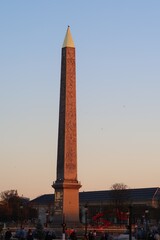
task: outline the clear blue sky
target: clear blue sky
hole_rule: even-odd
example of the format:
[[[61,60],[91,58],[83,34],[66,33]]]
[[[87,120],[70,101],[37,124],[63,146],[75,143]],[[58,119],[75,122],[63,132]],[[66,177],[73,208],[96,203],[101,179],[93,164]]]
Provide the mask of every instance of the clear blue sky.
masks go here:
[[[60,76],[61,49],[66,31],[69,24],[76,48],[77,80],[77,111],[78,133],[78,179],[82,184],[81,191],[102,190],[109,189],[115,183],[124,183],[131,188],[156,187],[160,186],[160,70],[160,0],[99,0],[77,1],[73,0],[65,1],[37,0],[17,1],[6,0],[0,2],[0,151],[0,192],[12,189],[17,189],[19,194],[28,197],[33,198],[46,193],[53,193],[52,182],[56,180],[57,143]]]

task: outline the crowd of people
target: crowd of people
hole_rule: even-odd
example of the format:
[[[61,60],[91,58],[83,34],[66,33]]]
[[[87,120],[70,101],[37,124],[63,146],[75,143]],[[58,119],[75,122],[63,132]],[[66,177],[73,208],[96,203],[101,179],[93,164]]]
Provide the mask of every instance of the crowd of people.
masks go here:
[[[146,229],[142,227],[143,228],[139,228],[135,229],[134,235],[137,240],[141,240],[145,239],[150,240],[160,240],[160,227],[154,226],[151,227]]]
[[[38,232],[35,230],[29,229],[27,230],[22,227],[22,228],[16,230],[16,232],[14,233],[9,229],[11,228],[6,228],[8,229],[4,232],[5,233],[1,235],[1,240],[11,240],[15,239],[20,240],[50,240],[56,239],[56,236],[54,232],[52,231],[48,231],[50,230],[43,231],[43,235],[40,237]]]
[[[5,231],[4,240],[11,240],[12,236],[14,238],[16,238],[20,240],[33,240],[33,233],[31,229],[27,229],[29,230],[27,231],[23,228],[17,230],[14,236],[9,228],[8,228],[6,232]]]
[[[57,238],[55,232],[46,229],[43,234],[43,238],[40,238],[37,231],[35,230],[29,229],[27,230],[22,227],[23,228],[18,229],[13,235],[12,231],[8,228],[5,232],[5,233],[1,239],[2,240],[10,240],[14,239],[23,240],[52,240]],[[160,240],[160,227],[151,227],[153,228],[148,228],[147,231],[143,228],[136,228],[133,234],[133,239],[140,240]],[[81,239],[86,240],[121,240],[120,235],[116,237],[110,234],[106,231],[101,231],[103,232],[97,234],[96,230],[92,230],[94,231],[89,231],[86,233],[84,235]],[[65,239],[70,240],[76,240],[81,238],[77,237],[77,233],[75,229],[66,229],[65,232]],[[129,236],[128,235],[128,240],[129,240]],[[128,234],[127,231],[126,234]]]

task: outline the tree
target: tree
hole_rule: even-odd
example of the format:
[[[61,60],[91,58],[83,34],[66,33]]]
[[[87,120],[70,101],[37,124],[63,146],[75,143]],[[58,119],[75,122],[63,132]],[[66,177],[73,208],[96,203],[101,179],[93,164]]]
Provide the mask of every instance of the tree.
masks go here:
[[[18,196],[18,194],[17,190],[8,190],[1,193],[0,194],[1,199],[0,204],[0,221],[8,221],[12,220],[17,222],[20,221],[21,223],[21,225],[24,220],[31,220],[37,217],[37,210],[33,209],[29,204],[29,199],[27,198],[22,197]]]
[[[116,183],[111,186],[111,190],[124,190],[128,188],[128,186],[122,183]]]
[[[114,202],[116,206],[120,206],[124,204],[124,202],[128,201],[129,199],[129,195],[127,189],[128,189],[127,185],[126,185],[122,183],[116,183],[112,185],[111,188],[112,192],[111,190],[111,198],[113,202]]]
[[[17,190],[6,190],[8,191],[1,192],[0,196],[1,198],[1,213],[3,213],[1,217],[4,221],[4,219],[7,220],[17,220],[18,218],[18,209],[20,201],[20,197],[18,195]]]
[[[1,201],[4,203],[8,203],[9,200],[13,197],[18,197],[18,195],[17,190],[6,190],[8,191],[4,191],[0,193]]]
[[[113,207],[116,217],[119,223],[127,219],[127,216],[126,212],[128,211],[128,207],[130,202],[130,197],[128,189],[128,186],[122,183],[116,183],[111,186],[111,190],[112,190],[110,194],[111,194],[111,204]]]

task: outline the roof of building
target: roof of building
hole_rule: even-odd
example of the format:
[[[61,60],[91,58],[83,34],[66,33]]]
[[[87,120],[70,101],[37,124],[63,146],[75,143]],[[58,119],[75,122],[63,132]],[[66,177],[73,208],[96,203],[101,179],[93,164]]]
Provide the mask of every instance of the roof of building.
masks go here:
[[[121,190],[118,195],[119,198],[124,199],[128,198],[128,200],[136,201],[149,200],[156,199],[158,196],[160,199],[160,189],[158,188],[140,188],[138,189],[129,189]],[[109,201],[115,198],[115,194],[117,194],[117,190],[106,190],[102,191],[98,191],[84,192],[80,192],[80,202],[89,201],[87,202],[92,201],[93,203],[93,200],[98,201]]]
[[[34,203],[41,205],[49,204],[53,204],[54,198],[54,194],[46,194],[42,195],[30,201],[30,203],[36,204]]]
[[[122,199],[126,199],[133,201],[144,201],[142,200],[149,201],[159,199],[160,199],[160,189],[157,187],[153,187],[155,188],[144,188],[132,189],[128,189],[120,191],[120,195],[117,196]],[[92,202],[96,202],[101,201],[99,202],[108,201],[112,201],[110,200],[114,199],[114,193],[118,193],[113,190],[103,190],[99,191],[95,191],[79,192],[79,199],[80,203]],[[44,205],[48,204],[47,205],[53,204],[54,200],[54,194],[44,194],[30,201],[33,204]]]

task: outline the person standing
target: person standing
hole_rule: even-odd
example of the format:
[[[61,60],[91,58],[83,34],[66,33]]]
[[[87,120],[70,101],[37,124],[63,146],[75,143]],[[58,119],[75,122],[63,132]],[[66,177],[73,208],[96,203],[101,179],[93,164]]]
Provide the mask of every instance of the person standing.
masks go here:
[[[31,229],[29,229],[27,233],[27,240],[33,240],[33,234]]]
[[[10,240],[12,236],[12,234],[9,228],[8,228],[5,234],[5,240]]]

